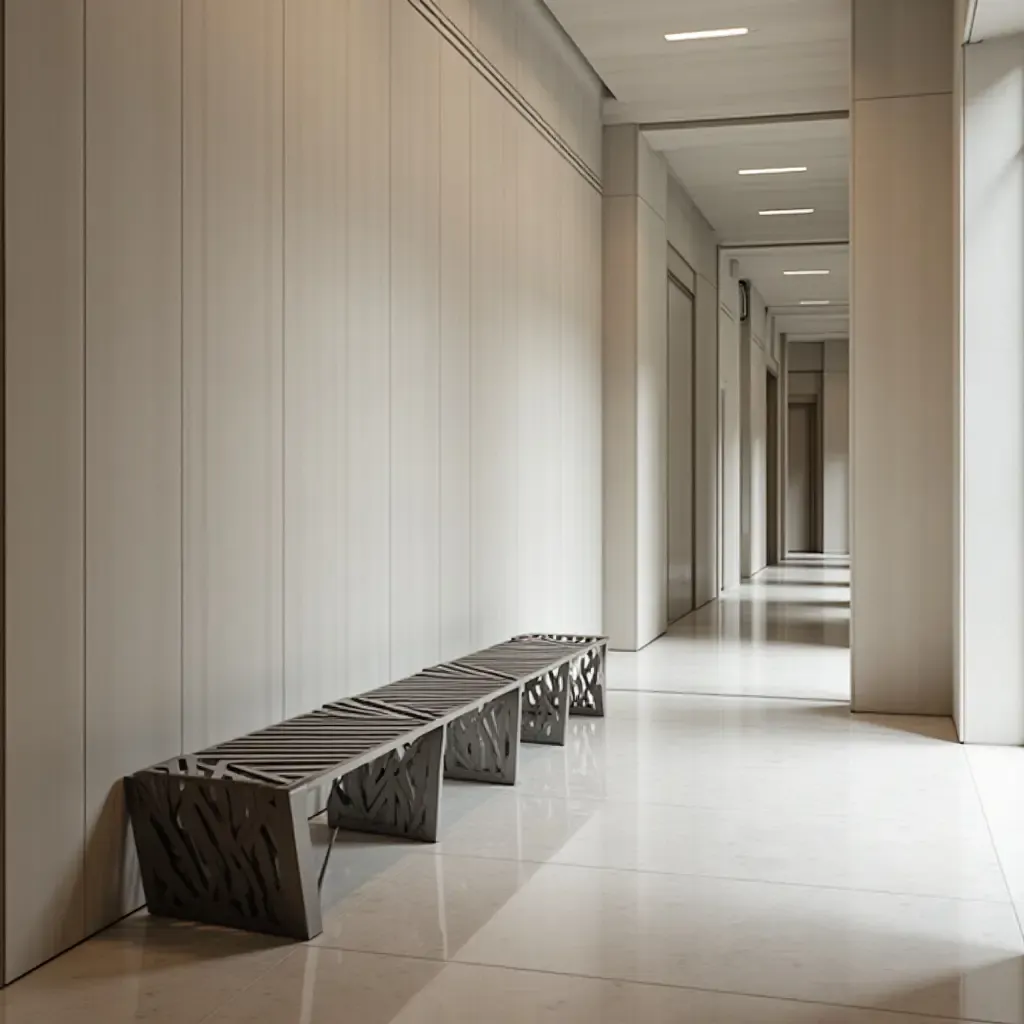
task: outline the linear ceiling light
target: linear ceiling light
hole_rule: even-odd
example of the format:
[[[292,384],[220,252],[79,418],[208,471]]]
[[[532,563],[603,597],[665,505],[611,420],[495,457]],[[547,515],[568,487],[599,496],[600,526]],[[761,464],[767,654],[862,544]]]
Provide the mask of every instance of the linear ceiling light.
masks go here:
[[[745,28],[736,28],[670,33],[665,35],[666,41],[674,42],[711,39],[742,36],[748,35],[749,29]]]
[[[830,300],[802,300],[800,303],[801,306],[827,306],[831,304]]]
[[[799,208],[795,209],[763,210],[758,212],[760,216],[783,216],[806,215],[812,214],[815,212],[814,208]]]
[[[784,276],[826,276],[830,275],[831,271],[826,269],[824,270],[790,270],[784,271]]]
[[[765,175],[774,175],[800,173],[806,172],[809,168],[801,166],[794,166],[792,167],[760,168],[738,170],[738,174],[742,176]]]

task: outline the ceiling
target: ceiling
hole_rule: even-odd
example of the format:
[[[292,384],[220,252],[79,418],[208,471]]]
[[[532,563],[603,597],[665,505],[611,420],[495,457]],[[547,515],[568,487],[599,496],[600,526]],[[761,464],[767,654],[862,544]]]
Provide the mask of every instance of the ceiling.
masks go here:
[[[975,43],[988,39],[1024,32],[1024,0],[978,0],[972,13],[969,4],[968,17],[969,41]]]
[[[546,0],[547,4],[613,93],[604,113],[608,123],[660,121],[787,114],[848,108],[850,71],[849,44],[851,22],[849,0]],[[749,35],[739,38],[671,43],[664,40],[665,33],[731,27],[749,27]]]
[[[828,300],[841,310],[849,303],[849,263],[848,246],[831,246],[784,247],[777,249],[745,249],[731,250],[729,254],[739,259],[742,277],[754,281],[769,307],[781,310],[800,310],[802,301],[816,300],[821,301]],[[786,276],[785,271],[829,270],[829,276]],[[811,307],[820,315],[825,307]]]
[[[738,251],[743,273],[763,295],[784,330],[794,339],[848,337],[849,133],[851,23],[850,0],[545,0],[613,94],[605,105],[605,123],[640,123],[650,145],[664,155],[674,176],[681,182],[714,229],[722,245]],[[749,29],[747,36],[667,43],[665,33],[742,27]],[[806,173],[741,177],[739,169],[806,166]],[[829,269],[833,273],[824,278],[786,278],[784,269]],[[761,216],[759,211],[811,207],[815,214],[800,216]],[[828,307],[801,307],[800,300],[821,298],[836,303]],[[825,248],[777,248],[828,242]]]
[[[849,337],[849,245],[826,246],[784,246],[776,248],[732,249],[727,254],[739,260],[741,277],[752,281],[775,316],[778,328],[792,341],[814,341]],[[827,276],[786,277],[786,270],[830,270]],[[829,306],[802,306],[802,301],[829,301]]]
[[[849,233],[849,122],[845,120],[821,121],[653,131],[644,133],[652,147],[663,152],[671,168],[715,230],[723,245],[817,241],[847,241]],[[741,177],[737,171],[746,168],[806,166],[806,173]],[[814,208],[814,215],[760,217],[759,210]]]

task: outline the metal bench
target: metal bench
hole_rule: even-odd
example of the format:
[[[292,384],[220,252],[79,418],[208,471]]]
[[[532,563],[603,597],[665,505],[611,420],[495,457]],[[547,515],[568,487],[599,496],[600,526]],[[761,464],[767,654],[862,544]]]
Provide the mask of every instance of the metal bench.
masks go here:
[[[355,697],[337,701],[312,712],[194,754],[177,757],[125,778],[125,792],[150,913],[306,940],[322,932],[320,890],[335,837],[319,866],[315,861],[309,828],[310,800],[326,788],[328,826],[433,842],[437,839],[442,778],[510,785],[516,778],[520,742],[564,744],[568,714],[602,715],[606,645],[602,637],[526,635]]]

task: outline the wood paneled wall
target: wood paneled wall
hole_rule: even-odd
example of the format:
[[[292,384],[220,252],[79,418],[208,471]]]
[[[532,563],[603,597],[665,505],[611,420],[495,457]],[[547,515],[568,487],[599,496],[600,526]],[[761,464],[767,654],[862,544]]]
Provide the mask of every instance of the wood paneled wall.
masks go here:
[[[140,904],[120,795],[121,775],[180,751],[228,737],[527,629],[601,629],[601,196],[576,168],[407,0],[6,0],[6,579],[5,978],[11,980]],[[585,163],[600,173],[600,86],[536,0],[447,0],[439,5]]]

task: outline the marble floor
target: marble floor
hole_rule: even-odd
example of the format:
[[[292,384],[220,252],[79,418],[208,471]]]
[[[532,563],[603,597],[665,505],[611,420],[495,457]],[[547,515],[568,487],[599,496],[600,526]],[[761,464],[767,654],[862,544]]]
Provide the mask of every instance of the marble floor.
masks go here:
[[[526,747],[516,789],[445,785],[443,841],[431,848],[346,836],[331,861],[324,935],[304,946],[136,916],[0,993],[1,1024],[339,1024],[925,1024],[945,1020],[1024,1024],[1024,944],[1019,913],[1024,906],[1024,750],[962,749],[948,721],[851,716],[842,701],[848,686],[846,569],[839,564],[804,564],[782,567],[684,622],[643,653],[612,660],[609,716],[603,721],[574,720],[566,749]]]

